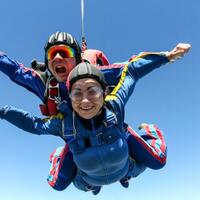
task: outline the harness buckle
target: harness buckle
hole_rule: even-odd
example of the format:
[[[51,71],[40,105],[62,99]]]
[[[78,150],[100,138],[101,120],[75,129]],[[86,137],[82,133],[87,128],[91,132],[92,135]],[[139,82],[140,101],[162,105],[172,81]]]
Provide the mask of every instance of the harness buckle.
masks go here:
[[[55,78],[53,77],[51,78],[50,78],[48,86],[48,98],[51,100],[53,100],[57,103],[59,103],[61,100],[59,88],[59,84]]]

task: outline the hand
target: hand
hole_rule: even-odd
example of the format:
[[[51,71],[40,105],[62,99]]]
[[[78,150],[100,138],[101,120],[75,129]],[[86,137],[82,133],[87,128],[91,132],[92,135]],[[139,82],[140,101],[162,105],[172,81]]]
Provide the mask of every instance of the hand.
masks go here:
[[[182,57],[190,50],[191,46],[190,44],[186,43],[179,43],[175,48],[170,51],[166,53],[166,55],[170,61],[175,61],[173,60],[180,59]]]
[[[147,126],[149,125],[147,123],[143,123],[139,125],[138,129],[140,130],[146,127]]]

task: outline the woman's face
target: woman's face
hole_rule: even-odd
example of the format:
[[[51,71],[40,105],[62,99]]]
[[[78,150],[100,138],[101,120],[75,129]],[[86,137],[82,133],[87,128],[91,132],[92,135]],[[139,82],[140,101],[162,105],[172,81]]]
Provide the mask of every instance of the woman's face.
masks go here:
[[[89,78],[82,78],[84,79],[77,80],[72,86],[71,92],[70,95],[72,102],[72,106],[74,111],[76,111],[79,115],[80,116],[85,119],[90,119],[99,114],[103,105],[104,99],[103,91],[101,86],[99,82],[98,83],[95,79]]]

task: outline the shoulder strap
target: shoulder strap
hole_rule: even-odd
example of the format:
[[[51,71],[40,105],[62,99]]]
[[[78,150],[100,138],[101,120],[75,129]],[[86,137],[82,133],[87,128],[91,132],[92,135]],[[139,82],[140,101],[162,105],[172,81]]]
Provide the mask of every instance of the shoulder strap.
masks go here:
[[[104,109],[105,107],[105,116],[103,122],[105,126],[109,128],[114,126],[115,125],[119,124],[118,123],[117,118],[115,113],[110,110],[105,106]]]
[[[65,110],[67,114],[68,115],[64,117],[66,117],[66,120],[63,121],[63,138],[69,141],[69,140],[74,138],[76,135],[76,131],[74,123],[75,123],[75,114],[69,106],[69,105],[66,104],[66,110]]]

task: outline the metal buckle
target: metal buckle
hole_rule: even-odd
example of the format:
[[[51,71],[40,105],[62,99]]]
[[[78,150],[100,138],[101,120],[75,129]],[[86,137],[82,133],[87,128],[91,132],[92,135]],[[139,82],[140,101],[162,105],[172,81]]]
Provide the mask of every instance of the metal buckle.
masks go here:
[[[53,100],[58,103],[61,99],[60,98],[59,84],[56,79],[52,77],[49,81],[48,88],[48,98],[52,100]]]

